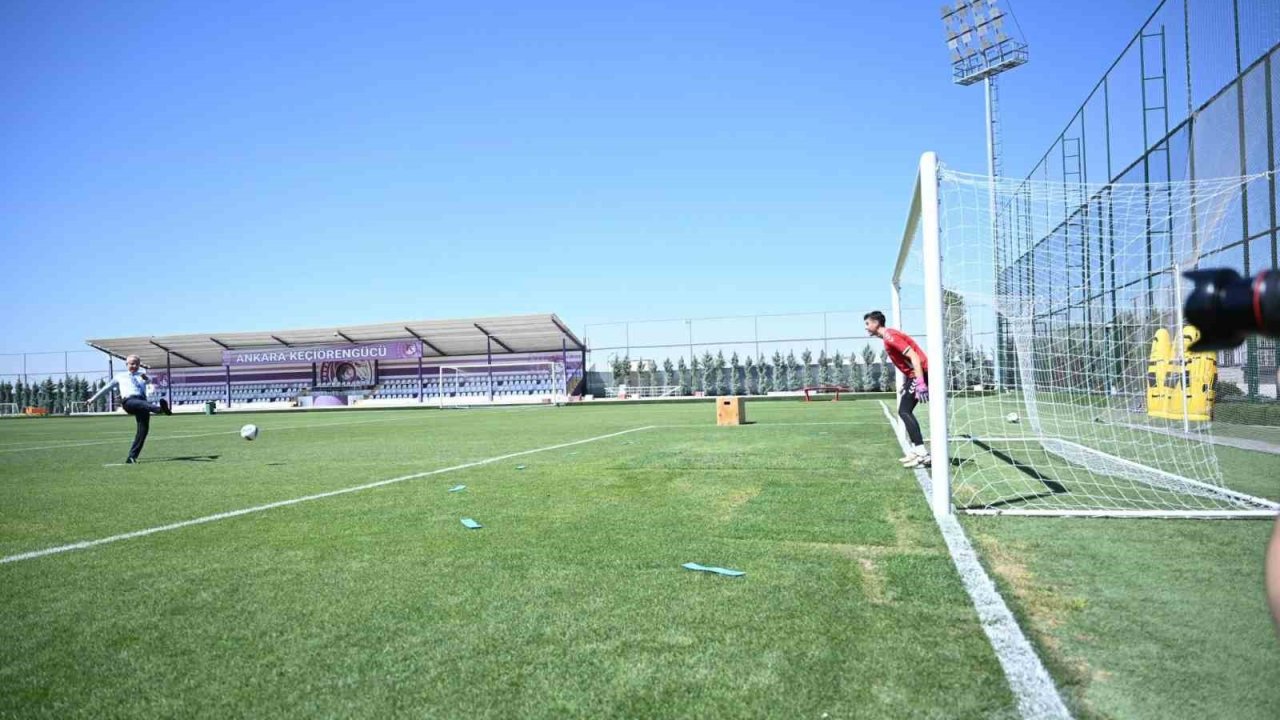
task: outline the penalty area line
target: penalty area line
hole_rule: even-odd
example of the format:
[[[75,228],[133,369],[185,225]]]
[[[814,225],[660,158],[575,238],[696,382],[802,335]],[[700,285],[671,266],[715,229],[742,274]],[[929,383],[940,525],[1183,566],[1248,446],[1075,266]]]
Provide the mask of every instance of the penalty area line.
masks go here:
[[[326,498],[358,492],[403,482],[482,466],[518,457],[580,445],[653,429],[657,426],[644,426],[543,447],[520,451],[439,469],[411,474],[364,484],[205,516],[97,539],[84,541],[27,552],[0,558],[0,565],[74,551],[227,519]]]
[[[983,630],[997,657],[1018,707],[1019,713],[1024,720],[1070,720],[1071,716],[1053,680],[978,558],[976,552],[955,515],[934,513],[934,518],[947,546],[955,567],[976,610]],[[881,401],[882,411],[904,452],[910,451],[910,445],[887,405]],[[914,474],[927,502],[931,496],[931,479],[926,471],[915,469]]]

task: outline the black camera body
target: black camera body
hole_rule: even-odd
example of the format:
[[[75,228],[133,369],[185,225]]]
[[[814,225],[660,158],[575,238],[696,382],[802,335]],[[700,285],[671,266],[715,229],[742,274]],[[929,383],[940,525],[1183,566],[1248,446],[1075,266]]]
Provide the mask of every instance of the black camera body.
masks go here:
[[[1184,319],[1201,330],[1201,338],[1190,349],[1197,351],[1229,349],[1239,345],[1252,335],[1259,334],[1269,337],[1280,337],[1280,271],[1270,270],[1261,272],[1253,278],[1244,278],[1234,270],[1227,268],[1190,270],[1183,275],[1194,283],[1194,287],[1184,306]]]

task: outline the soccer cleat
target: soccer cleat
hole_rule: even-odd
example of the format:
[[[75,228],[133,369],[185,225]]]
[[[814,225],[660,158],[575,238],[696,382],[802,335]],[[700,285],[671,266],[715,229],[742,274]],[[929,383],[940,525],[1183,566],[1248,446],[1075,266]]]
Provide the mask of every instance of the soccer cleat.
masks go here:
[[[905,464],[912,462],[916,457],[914,454],[909,453],[898,460],[900,463]]]
[[[159,402],[164,415],[172,415],[172,411],[168,402],[167,399],[161,399]]]
[[[931,467],[931,458],[928,456],[915,456],[910,463],[905,463],[904,466],[907,469],[921,469]]]
[[[125,464],[138,464],[138,462],[135,458],[129,457],[125,459]]]

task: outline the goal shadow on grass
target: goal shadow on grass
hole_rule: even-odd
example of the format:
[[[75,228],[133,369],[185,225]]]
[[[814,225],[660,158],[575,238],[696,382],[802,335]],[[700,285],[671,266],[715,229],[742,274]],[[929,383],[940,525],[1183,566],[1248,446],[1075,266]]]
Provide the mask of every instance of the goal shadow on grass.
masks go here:
[[[1045,475],[1030,465],[1019,460],[1004,450],[998,449],[983,441],[970,435],[962,435],[972,446],[1039,483],[1045,488],[1045,492],[1031,493],[1023,493],[996,500],[956,506],[962,510],[991,509],[1015,505],[1057,495],[1069,494],[1069,490],[1061,483]],[[970,458],[951,458],[951,464],[957,468],[972,460]]]

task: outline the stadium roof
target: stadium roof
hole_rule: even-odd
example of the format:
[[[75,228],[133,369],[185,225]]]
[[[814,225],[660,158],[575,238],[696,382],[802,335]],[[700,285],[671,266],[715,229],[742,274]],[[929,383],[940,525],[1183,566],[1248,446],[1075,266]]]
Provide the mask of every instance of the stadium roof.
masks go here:
[[[224,350],[235,350],[348,344],[394,340],[422,340],[425,357],[484,355],[491,346],[494,356],[505,354],[560,351],[564,347],[575,351],[585,349],[584,345],[555,314],[531,314],[511,316],[448,320],[426,320],[409,322],[236,333],[204,333],[86,340],[89,346],[121,359],[136,353],[145,367],[162,367],[169,360],[174,368],[222,367]]]

